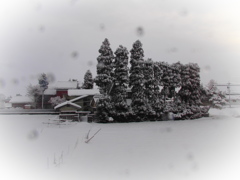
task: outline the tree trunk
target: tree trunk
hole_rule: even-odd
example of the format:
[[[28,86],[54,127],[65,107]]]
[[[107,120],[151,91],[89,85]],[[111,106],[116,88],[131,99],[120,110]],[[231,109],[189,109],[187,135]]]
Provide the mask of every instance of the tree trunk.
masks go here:
[[[44,100],[44,89],[42,92],[42,109],[44,109],[44,102],[43,104]]]

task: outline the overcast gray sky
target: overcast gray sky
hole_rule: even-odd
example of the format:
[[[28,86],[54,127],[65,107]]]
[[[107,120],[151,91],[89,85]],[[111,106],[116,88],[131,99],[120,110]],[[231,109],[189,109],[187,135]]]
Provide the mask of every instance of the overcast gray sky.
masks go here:
[[[51,74],[57,82],[72,79],[82,80],[85,73],[89,68],[95,77],[98,52],[104,38],[109,38],[113,52],[120,44],[131,50],[133,42],[139,39],[142,43],[146,58],[151,58],[155,61],[165,61],[171,63],[179,61],[185,64],[191,62],[198,63],[201,68],[201,77],[202,83],[206,84],[210,79],[214,79],[218,82],[240,82],[239,64],[240,52],[240,0],[234,0],[118,0],[21,0],[0,0],[0,93],[10,96],[17,93],[26,94],[26,88],[28,84],[38,84],[37,76],[41,73]],[[143,29],[142,33],[136,32],[139,27]]]

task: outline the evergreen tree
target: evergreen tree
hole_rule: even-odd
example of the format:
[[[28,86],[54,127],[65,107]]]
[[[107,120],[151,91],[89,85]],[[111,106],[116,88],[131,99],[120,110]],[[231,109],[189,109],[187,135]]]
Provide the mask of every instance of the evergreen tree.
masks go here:
[[[112,109],[113,109],[110,99],[109,94],[109,92],[113,84],[113,60],[114,58],[113,53],[110,47],[110,43],[109,43],[108,39],[105,39],[101,46],[99,50],[100,56],[96,59],[98,60],[97,69],[97,76],[95,80],[96,85],[100,88],[100,92],[103,96],[99,101],[97,107],[97,113],[99,120],[99,122],[107,122],[112,114],[113,113]]]
[[[110,43],[109,43],[108,39],[105,39],[101,46],[101,47],[99,50],[100,55],[99,56],[97,59],[98,60],[97,69],[97,78],[96,76],[95,81],[96,85],[100,88],[100,93],[106,95],[107,95],[112,84],[113,78],[112,79],[113,71],[113,62],[114,56],[112,51],[110,47]]]
[[[156,113],[154,109],[153,108],[155,101],[155,97],[156,99],[154,92],[154,87],[155,89],[154,82],[155,84],[154,75],[154,64],[152,60],[151,59],[147,59],[149,60],[144,61],[143,73],[144,75],[145,95],[148,119],[153,120],[155,117]]]
[[[190,75],[191,87],[190,91],[191,89],[191,97],[190,95],[191,104],[198,105],[198,107],[201,103],[200,90],[200,69],[198,65],[199,64],[193,63],[189,63],[190,67]]]
[[[93,81],[92,74],[89,69],[85,74],[84,77],[84,82],[82,86],[82,89],[93,89]]]
[[[162,68],[162,75],[161,79],[160,84],[163,88],[162,87],[161,94],[162,94],[164,99],[164,104],[166,101],[166,99],[169,95],[170,97],[170,88],[171,82],[170,84],[171,78],[172,77],[170,77],[172,73],[172,71],[170,65],[166,62],[162,62],[160,63],[159,64],[161,70]]]
[[[110,118],[113,113],[113,107],[110,100],[109,96],[104,96],[98,100],[97,107],[97,112],[96,114],[98,119],[97,122],[101,123],[105,123],[109,122]]]
[[[159,62],[154,62],[154,68],[153,66],[154,74],[154,86],[153,103],[153,108],[156,114],[156,118],[159,120],[160,120],[160,116],[161,117],[164,105],[163,98],[160,92],[160,88],[159,88],[163,73],[163,71],[162,70]]]
[[[202,117],[200,105],[201,103],[201,98],[200,96],[201,94],[200,77],[199,72],[200,74],[200,69],[198,65],[194,63],[190,63],[186,65],[184,65],[182,66],[181,75],[181,81],[182,85],[180,90],[178,93],[179,97],[181,98],[182,104],[186,108],[183,108],[184,112],[182,118],[186,119],[190,119]]]
[[[145,98],[144,85],[144,77],[143,72],[144,62],[143,58],[144,56],[144,52],[142,48],[142,44],[138,39],[133,45],[133,47],[130,52],[131,52],[131,54],[130,58],[131,58],[130,62],[131,64],[129,82],[129,87],[131,87],[132,95],[132,101],[131,106],[133,114],[133,116],[135,116],[136,121],[142,121],[146,118],[145,117],[147,110]]]
[[[182,64],[179,62],[175,63],[174,63],[170,66],[171,70],[170,74],[169,77],[170,75],[169,90],[169,97],[172,98],[172,97],[175,98],[176,92],[175,90],[181,86],[181,70]]]
[[[114,120],[121,122],[126,122],[128,117],[128,106],[126,101],[127,93],[127,87],[129,79],[128,78],[128,66],[127,68],[128,62],[128,54],[129,54],[126,48],[120,45],[118,49],[115,52],[116,58],[115,56],[115,60],[114,67],[115,65],[114,76],[114,85],[111,94],[111,99],[115,107]]]

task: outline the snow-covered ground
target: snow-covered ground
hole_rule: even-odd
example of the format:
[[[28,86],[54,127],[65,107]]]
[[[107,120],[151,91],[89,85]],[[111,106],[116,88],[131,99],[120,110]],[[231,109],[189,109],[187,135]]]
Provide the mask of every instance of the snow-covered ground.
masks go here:
[[[210,110],[210,117],[196,120],[152,122],[112,124],[100,124],[83,122],[79,123],[65,123],[61,125],[45,124],[57,116],[51,115],[0,115],[0,167],[1,171],[0,175],[0,179],[7,180],[63,180],[68,179],[75,180],[116,180],[120,179],[143,180],[157,180],[161,179],[166,180],[179,180],[183,179],[196,180],[212,180],[214,179],[235,180],[240,180],[240,173],[239,169],[240,165],[240,106],[238,107],[228,108],[221,110]],[[90,129],[89,138],[101,128],[100,132],[88,143],[85,143],[87,133]]]

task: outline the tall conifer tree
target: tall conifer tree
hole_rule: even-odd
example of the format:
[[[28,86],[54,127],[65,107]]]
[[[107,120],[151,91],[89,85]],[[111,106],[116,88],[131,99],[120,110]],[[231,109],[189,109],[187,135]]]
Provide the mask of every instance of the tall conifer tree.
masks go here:
[[[97,108],[97,115],[99,119],[99,122],[108,122],[109,118],[109,116],[111,116],[113,112],[113,108],[110,100],[109,93],[113,83],[113,62],[114,56],[112,51],[110,47],[110,43],[109,43],[108,39],[105,39],[101,46],[99,50],[100,56],[96,59],[98,60],[97,69],[97,76],[95,80],[96,85],[100,88],[100,93],[102,94],[102,98],[100,99],[99,100]]]
[[[129,53],[126,48],[120,45],[115,52],[116,58],[115,56],[115,60],[114,67],[115,67],[114,74],[114,84],[113,88],[111,92],[111,99],[113,103],[115,110],[114,116],[114,120],[118,121],[119,122],[126,122],[128,117],[128,109],[129,109],[126,101],[127,93],[127,88],[129,79],[128,78],[128,66],[127,68],[128,62],[128,55]]]
[[[154,74],[154,91],[153,104],[154,104],[153,108],[155,111],[156,115],[156,119],[159,120],[160,120],[160,119],[162,112],[164,104],[163,100],[163,96],[161,95],[159,86],[160,86],[161,81],[163,73],[163,71],[162,70],[159,62],[154,62],[154,68],[153,66]]]
[[[129,80],[130,78],[129,86],[131,87],[132,95],[132,100],[131,107],[133,112],[134,118],[135,116],[136,121],[141,121],[145,120],[145,118],[147,110],[145,97],[144,88],[144,77],[143,72],[144,62],[143,58],[144,56],[144,52],[142,48],[142,44],[138,39],[133,45],[133,47],[130,52],[131,52],[131,61],[130,59],[131,66],[130,71],[130,75]]]
[[[153,108],[155,100],[154,91],[154,82],[155,84],[154,75],[154,64],[152,60],[150,59],[146,59],[148,60],[144,61],[144,65],[143,70],[144,76],[145,90],[144,88],[146,103],[148,119],[149,119],[153,120],[155,117],[155,113],[156,115],[154,108]]]
[[[112,74],[113,76],[113,62],[114,56],[112,51],[110,47],[110,43],[109,43],[108,39],[105,39],[100,48],[99,51],[100,54],[97,59],[98,60],[97,69],[97,77],[95,78],[95,82],[98,87],[100,87],[100,93],[106,95],[107,95],[108,92],[112,84],[113,79]]]

